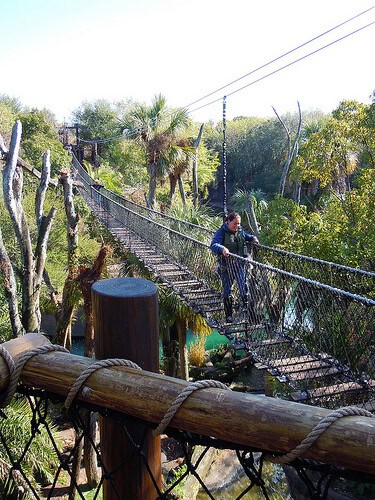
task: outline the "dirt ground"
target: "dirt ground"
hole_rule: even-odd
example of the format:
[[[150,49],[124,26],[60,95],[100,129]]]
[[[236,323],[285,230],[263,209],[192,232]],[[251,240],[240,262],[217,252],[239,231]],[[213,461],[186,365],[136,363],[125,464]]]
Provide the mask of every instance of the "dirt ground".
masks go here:
[[[161,441],[161,445],[162,453],[161,457],[163,474],[167,475],[169,471],[182,463],[182,451],[179,444],[174,440],[163,435]],[[66,500],[69,493],[69,487],[70,479],[68,476],[67,483],[69,485],[58,483],[54,488],[51,495],[51,486],[47,486],[41,489],[41,498],[50,498],[56,500]],[[73,427],[60,431],[60,438],[62,441],[64,451],[67,451],[73,447],[75,436]],[[85,491],[85,487],[87,480],[84,467],[81,467],[78,484],[82,487],[82,491]]]
[[[69,429],[61,430],[59,434],[63,444],[64,451],[71,449],[74,445],[75,434],[74,433],[74,429],[68,428]],[[53,490],[52,496],[48,497],[55,500],[62,499],[66,499],[68,495],[69,491],[69,486],[58,483]],[[79,485],[85,485],[87,481],[85,471],[83,467],[80,469]],[[51,493],[51,486],[47,486],[41,489],[41,498],[47,498]]]

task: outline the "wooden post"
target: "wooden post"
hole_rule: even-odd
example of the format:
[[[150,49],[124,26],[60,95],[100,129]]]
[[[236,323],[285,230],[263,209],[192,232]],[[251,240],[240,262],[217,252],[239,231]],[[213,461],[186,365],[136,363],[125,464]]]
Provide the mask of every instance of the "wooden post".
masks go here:
[[[147,280],[134,278],[116,278],[98,281],[92,288],[94,331],[95,329],[95,351],[97,359],[120,358],[128,359],[138,364],[142,369],[154,372],[159,372],[158,306],[157,289],[155,284]],[[142,458],[124,431],[124,425],[108,417],[99,419],[103,463],[107,471],[112,473],[113,481],[103,481],[103,499],[108,500],[122,498],[150,500],[157,496],[154,485]],[[154,438],[150,429],[139,423],[131,423],[125,422],[126,430],[136,444],[144,443],[142,452],[156,482],[161,488],[161,458],[160,437]]]

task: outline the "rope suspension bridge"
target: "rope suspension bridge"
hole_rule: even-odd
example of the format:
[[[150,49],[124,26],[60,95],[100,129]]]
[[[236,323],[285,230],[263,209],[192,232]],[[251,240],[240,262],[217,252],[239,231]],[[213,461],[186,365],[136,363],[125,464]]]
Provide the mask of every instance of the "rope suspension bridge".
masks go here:
[[[73,156],[73,164],[84,187],[80,188],[80,192],[94,213],[116,238],[141,260],[150,271],[169,287],[197,313],[202,315],[212,327],[217,329],[239,349],[244,349],[252,354],[258,366],[268,370],[287,386],[290,399],[333,409],[348,404],[370,407],[374,399],[375,381],[374,351],[375,347],[375,302],[371,297],[374,293],[375,273],[368,272],[263,246],[251,249],[252,258],[245,259],[231,254],[226,261],[229,271],[235,277],[239,265],[245,270],[249,291],[247,307],[240,304],[239,297],[235,297],[234,320],[232,324],[226,323],[221,296],[222,283],[217,272],[217,262],[209,247],[213,231],[140,206],[96,184]]]

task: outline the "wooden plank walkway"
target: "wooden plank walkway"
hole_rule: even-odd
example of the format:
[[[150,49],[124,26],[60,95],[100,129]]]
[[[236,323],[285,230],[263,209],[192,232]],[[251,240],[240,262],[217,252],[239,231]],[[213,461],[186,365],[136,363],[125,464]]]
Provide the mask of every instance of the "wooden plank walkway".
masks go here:
[[[317,401],[323,403],[342,396],[367,394],[369,390],[375,388],[375,381],[369,381],[366,386],[351,379],[347,368],[339,365],[335,360],[326,355],[313,355],[300,352],[294,341],[275,331],[274,327],[266,321],[259,324],[251,324],[246,314],[239,315],[233,323],[225,324],[222,298],[220,293],[209,288],[191,272],[161,253],[159,249],[141,238],[97,205],[87,193],[82,193],[83,197],[94,213],[118,241],[135,254],[148,270],[174,290],[196,313],[201,314],[212,327],[217,329],[238,349],[243,349],[253,356],[256,368],[265,369],[292,388],[308,385],[312,389],[293,391],[289,396],[294,401],[316,404]],[[274,356],[275,351],[284,356],[278,358]],[[323,382],[323,386],[315,387]],[[343,381],[343,377],[348,379]]]
[[[220,293],[209,288],[203,283],[192,273],[188,270],[184,268],[176,262],[172,262],[170,257],[162,254],[158,248],[141,238],[132,231],[124,227],[123,224],[110,215],[95,203],[95,201],[84,192],[83,197],[93,212],[117,240],[137,256],[149,271],[169,286],[190,305],[197,314],[201,314],[212,327],[218,327],[223,320],[224,316],[223,302]],[[212,317],[212,313],[216,313],[216,317]]]

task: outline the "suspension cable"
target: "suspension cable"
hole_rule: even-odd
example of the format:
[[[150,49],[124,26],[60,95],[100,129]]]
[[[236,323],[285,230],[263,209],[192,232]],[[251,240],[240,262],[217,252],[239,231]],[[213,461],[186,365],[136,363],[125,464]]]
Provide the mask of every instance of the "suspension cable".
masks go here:
[[[183,107],[187,108],[219,92],[245,78],[268,66],[289,55],[303,47],[315,41],[333,31],[341,27],[375,8],[375,6],[373,6],[368,9],[350,18],[335,26],[312,38],[302,43],[296,47],[282,54],[262,65],[254,69],[242,76],[221,87],[190,103]]]
[[[375,21],[361,27],[356,30],[345,35],[305,55],[300,57],[281,67],[239,88],[231,92],[226,95],[227,97],[235,94],[277,73],[317,53],[347,38],[375,24]],[[221,100],[221,97],[193,109],[188,112],[192,113],[200,109],[202,109]]]
[[[223,159],[222,157],[223,175],[223,207],[224,221],[228,214],[227,207],[227,167],[226,144],[226,95],[223,98],[223,120],[222,118],[223,126],[223,138],[222,151]]]

